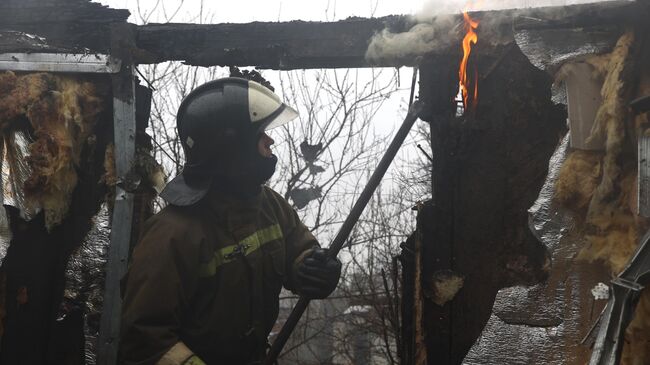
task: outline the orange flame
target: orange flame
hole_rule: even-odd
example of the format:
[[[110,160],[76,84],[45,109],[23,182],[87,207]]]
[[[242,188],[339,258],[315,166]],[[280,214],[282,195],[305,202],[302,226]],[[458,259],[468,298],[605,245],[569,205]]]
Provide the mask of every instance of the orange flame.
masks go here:
[[[463,15],[465,23],[464,27],[466,34],[462,42],[463,56],[459,69],[459,85],[462,96],[464,108],[467,109],[468,105],[469,93],[468,91],[469,83],[466,70],[468,61],[471,51],[472,45],[477,43],[478,39],[478,34],[474,31],[478,26],[480,22],[471,18],[467,12],[464,12]],[[478,95],[478,80],[475,76],[474,85],[474,89],[473,102],[476,102]]]

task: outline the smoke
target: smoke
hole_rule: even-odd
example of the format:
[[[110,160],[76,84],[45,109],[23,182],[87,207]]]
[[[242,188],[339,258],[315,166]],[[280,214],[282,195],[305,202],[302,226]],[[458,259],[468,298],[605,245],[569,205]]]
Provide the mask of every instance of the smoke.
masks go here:
[[[395,33],[385,29],[381,32],[376,34],[371,40],[365,56],[369,63],[376,63],[380,60],[388,61],[397,64],[406,60],[411,60],[439,49],[444,49],[461,41],[462,19],[459,15],[464,11],[479,11],[534,8],[543,7],[558,7],[581,4],[604,2],[609,0],[460,0],[431,0],[424,4],[421,10],[413,16],[413,25],[408,31]],[[498,24],[503,21],[503,17],[514,17],[519,12],[511,13],[500,16],[492,16],[488,19],[482,19],[482,23],[479,27],[479,43],[483,39],[489,39],[492,44],[503,43],[512,39],[502,39],[499,33]]]
[[[407,32],[393,33],[386,29],[379,33],[375,34],[371,40],[365,56],[370,63],[380,60],[386,60],[397,61],[415,58],[431,52],[437,49],[449,46],[459,37],[459,24],[456,16],[446,15],[437,17],[433,22],[419,22]]]

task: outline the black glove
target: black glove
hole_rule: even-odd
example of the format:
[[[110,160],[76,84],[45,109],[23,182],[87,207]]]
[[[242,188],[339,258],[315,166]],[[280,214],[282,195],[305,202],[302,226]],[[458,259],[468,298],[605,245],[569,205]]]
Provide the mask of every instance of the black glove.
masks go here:
[[[336,258],[328,258],[326,249],[316,248],[298,264],[296,273],[297,285],[297,291],[302,295],[311,299],[321,299],[325,298],[331,294],[337,286],[341,273],[341,262]]]

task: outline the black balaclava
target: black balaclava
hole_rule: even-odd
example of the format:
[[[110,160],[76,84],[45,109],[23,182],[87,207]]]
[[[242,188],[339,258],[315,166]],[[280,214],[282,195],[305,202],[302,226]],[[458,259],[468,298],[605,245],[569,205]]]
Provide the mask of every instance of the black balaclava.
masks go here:
[[[249,196],[256,195],[260,190],[262,185],[271,178],[275,171],[278,158],[274,155],[268,158],[261,155],[258,150],[258,143],[263,134],[259,133],[256,137],[248,140],[248,143],[229,143],[230,147],[230,154],[225,154],[220,158],[221,166],[215,169],[216,171],[213,181],[213,187],[225,193],[230,193],[241,196]]]

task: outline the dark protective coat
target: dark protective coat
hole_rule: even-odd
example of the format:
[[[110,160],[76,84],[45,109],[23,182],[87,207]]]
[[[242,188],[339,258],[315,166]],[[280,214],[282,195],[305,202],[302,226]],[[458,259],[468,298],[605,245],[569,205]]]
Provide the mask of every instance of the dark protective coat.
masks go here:
[[[187,207],[168,206],[146,223],[142,238],[134,250],[124,292],[120,354],[123,364],[153,364],[178,342],[182,342],[208,364],[244,364],[264,356],[267,337],[278,315],[279,308],[278,297],[282,286],[293,290],[295,267],[300,256],[318,244],[315,238],[299,220],[294,209],[278,194],[266,186],[258,196],[242,200],[212,192],[197,204]]]

